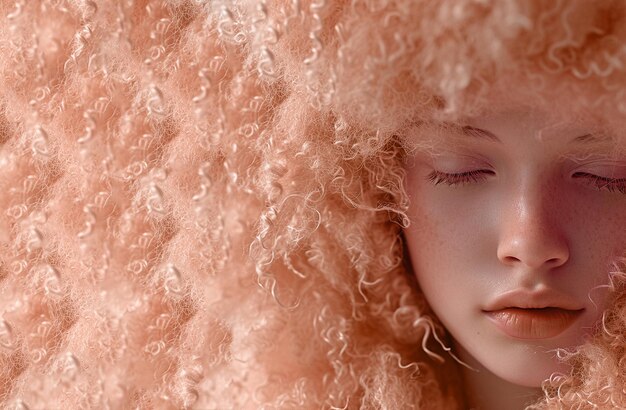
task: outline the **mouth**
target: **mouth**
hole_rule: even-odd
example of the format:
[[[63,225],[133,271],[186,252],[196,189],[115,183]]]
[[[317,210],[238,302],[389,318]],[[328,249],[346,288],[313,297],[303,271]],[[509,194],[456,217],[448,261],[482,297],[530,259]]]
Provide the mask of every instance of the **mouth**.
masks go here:
[[[483,311],[487,316],[502,332],[511,337],[521,339],[545,339],[557,336],[562,333],[572,325],[580,316],[585,309],[571,310],[557,307],[531,308],[507,307],[507,308],[491,311]]]

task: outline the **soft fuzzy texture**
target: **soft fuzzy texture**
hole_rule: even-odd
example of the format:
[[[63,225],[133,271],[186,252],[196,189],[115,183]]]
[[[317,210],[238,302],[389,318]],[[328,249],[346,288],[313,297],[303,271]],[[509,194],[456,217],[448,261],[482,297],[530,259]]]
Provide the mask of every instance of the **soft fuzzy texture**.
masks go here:
[[[621,1],[434,0],[274,1],[21,0],[0,3],[0,379],[0,408],[132,409],[317,408],[449,409],[464,406],[456,365],[442,347],[449,344],[444,330],[433,318],[406,265],[400,227],[420,221],[407,221],[402,163],[410,151],[421,146],[420,127],[443,120],[450,121],[488,109],[506,87],[510,101],[559,109],[572,120],[581,111],[594,112],[605,128],[624,130],[626,115],[626,8]],[[545,399],[533,408],[626,408],[626,293],[623,260],[613,270],[614,301],[594,339],[569,356],[574,372],[545,382]]]

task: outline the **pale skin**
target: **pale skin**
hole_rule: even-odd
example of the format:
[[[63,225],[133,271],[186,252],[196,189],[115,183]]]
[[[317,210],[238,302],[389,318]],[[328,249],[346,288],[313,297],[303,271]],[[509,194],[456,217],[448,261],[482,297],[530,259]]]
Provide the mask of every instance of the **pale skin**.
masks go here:
[[[569,368],[556,358],[556,348],[573,348],[583,343],[599,322],[608,302],[609,293],[606,287],[612,260],[626,249],[626,154],[615,150],[615,140],[603,140],[598,130],[582,121],[568,123],[542,112],[519,108],[472,118],[450,129],[428,134],[434,137],[431,149],[418,152],[407,164],[406,189],[410,199],[409,216],[413,224],[404,232],[413,268],[425,297],[454,340],[454,351],[472,370],[462,366],[468,399],[472,407],[484,409],[519,409],[541,397],[541,382],[555,374],[569,372]],[[518,337],[505,333],[485,314],[502,296],[511,291],[528,292],[536,304],[574,310],[577,316],[556,335],[540,336]]]

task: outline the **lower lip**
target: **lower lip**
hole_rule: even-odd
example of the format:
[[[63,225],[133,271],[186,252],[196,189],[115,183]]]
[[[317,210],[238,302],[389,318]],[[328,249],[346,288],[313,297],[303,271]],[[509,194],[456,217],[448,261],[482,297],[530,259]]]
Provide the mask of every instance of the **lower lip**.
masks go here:
[[[581,314],[583,310],[568,310],[556,308],[533,309],[511,308],[500,310],[486,312],[490,320],[494,322],[497,327],[510,337],[522,339],[544,339],[554,337],[560,334],[570,327],[573,323]]]

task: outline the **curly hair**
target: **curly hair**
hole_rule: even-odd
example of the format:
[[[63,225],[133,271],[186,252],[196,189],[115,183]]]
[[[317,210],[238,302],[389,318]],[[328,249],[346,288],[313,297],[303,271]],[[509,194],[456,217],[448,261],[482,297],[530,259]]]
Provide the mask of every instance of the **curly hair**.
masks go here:
[[[464,408],[464,395],[446,331],[432,314],[408,266],[401,231],[410,224],[402,163],[413,150],[429,148],[425,131],[504,104],[528,104],[556,111],[573,122],[580,115],[594,115],[603,128],[619,136],[626,120],[626,5],[621,1],[425,0],[284,1],[128,0],[113,2],[90,0],[17,1],[0,3],[0,191],[0,406],[19,408],[416,408],[439,409]],[[572,374],[545,381],[545,398],[532,408],[626,407],[626,298],[623,261],[617,261],[611,277],[615,300],[592,341],[563,356],[574,364]]]

